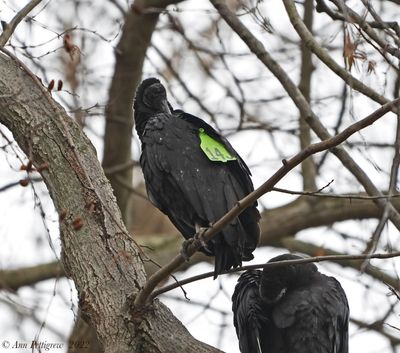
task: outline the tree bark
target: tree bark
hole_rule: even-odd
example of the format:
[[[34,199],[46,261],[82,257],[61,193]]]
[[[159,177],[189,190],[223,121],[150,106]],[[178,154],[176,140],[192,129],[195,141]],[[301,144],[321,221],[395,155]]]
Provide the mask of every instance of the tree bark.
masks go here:
[[[127,14],[121,38],[115,50],[116,63],[114,73],[109,91],[109,97],[106,109],[106,121],[104,141],[103,167],[106,169],[129,164],[132,158],[131,153],[132,131],[134,127],[133,114],[133,101],[137,87],[142,77],[142,70],[145,56],[158,20],[160,10],[173,3],[177,3],[183,0],[168,1],[164,0],[136,0]],[[132,165],[108,176],[112,186],[125,223],[130,229],[131,223],[129,204],[130,193],[123,184],[132,185]]]
[[[218,350],[194,339],[165,306],[156,300],[150,308],[133,320],[131,307],[127,304],[127,299],[131,294],[133,298],[145,282],[145,274],[139,249],[123,224],[120,212],[110,186],[98,161],[93,147],[80,128],[52,98],[36,77],[23,64],[0,53],[0,121],[12,132],[17,143],[37,168],[42,168],[41,173],[57,211],[63,216],[60,225],[62,248],[62,260],[66,274],[74,280],[79,296],[79,305],[82,313],[96,330],[98,337],[106,352],[217,352]]]
[[[308,228],[328,226],[334,223],[349,220],[376,219],[382,217],[382,210],[375,205],[371,200],[322,197],[314,197],[314,201],[308,202],[309,196],[303,196],[283,206],[264,211],[261,220],[261,237],[259,246],[268,246],[280,248],[288,247],[288,237],[293,239],[297,233]],[[180,250],[183,239],[181,235],[168,224],[169,220],[153,206],[147,206],[148,202],[144,200],[137,200],[136,207],[142,210],[149,220],[153,220],[150,225],[146,220],[138,218],[135,228],[135,240],[140,244],[151,259],[161,265],[168,263]],[[52,263],[14,270],[0,271],[0,287],[15,290],[22,286],[27,286],[46,279],[65,275],[57,262]],[[183,271],[194,264],[207,261],[212,263],[213,259],[199,252],[189,259],[191,260],[180,267],[178,271]],[[145,270],[148,276],[159,268],[149,262],[144,262]],[[400,198],[395,198],[391,200],[396,209],[400,211]],[[338,261],[343,266],[348,266],[348,262]],[[360,193],[359,197],[366,197],[366,193]],[[316,255],[307,249],[306,254]],[[159,224],[164,224],[160,229]]]

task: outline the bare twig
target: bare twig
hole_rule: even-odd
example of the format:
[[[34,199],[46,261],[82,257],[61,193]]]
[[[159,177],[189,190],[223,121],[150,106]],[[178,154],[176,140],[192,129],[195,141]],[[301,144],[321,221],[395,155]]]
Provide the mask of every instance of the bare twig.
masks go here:
[[[307,123],[321,140],[326,140],[333,137],[314,112],[298,88],[293,82],[286,72],[265,48],[261,41],[259,41],[228,7],[224,0],[210,0],[211,2],[232,29],[236,32],[249,48],[259,59],[276,77],[287,92],[301,113],[305,115]],[[319,46],[311,34],[307,29],[301,19],[292,0],[283,0],[285,6],[293,25],[298,31],[300,35],[307,45],[313,52],[317,50],[316,54],[325,63],[347,83],[372,99],[383,104],[389,102],[386,98],[378,94],[370,88],[357,80],[344,69],[339,66],[329,55],[324,49]],[[343,147],[335,147],[331,151],[354,176],[371,196],[381,196],[382,194],[369,177]],[[400,215],[389,201],[377,199],[374,202],[383,210],[389,202],[389,217],[393,224],[400,230]],[[397,107],[392,105],[392,111],[397,112]],[[330,63],[329,66],[326,61]]]
[[[39,282],[45,280],[53,278],[57,278],[65,276],[64,268],[60,261],[50,262],[51,263],[37,265],[30,267],[21,268],[13,270],[0,270],[0,289],[11,290],[16,290],[23,286],[30,286]]]
[[[399,171],[400,161],[400,115],[398,111],[397,117],[397,121],[396,134],[394,142],[394,155],[393,157],[390,176],[388,195],[395,193],[396,190]],[[369,242],[368,242],[364,253],[373,253],[376,249],[382,232],[389,218],[389,208],[387,203],[381,218]],[[397,90],[395,90],[394,94],[395,98],[399,96]],[[364,266],[368,265],[368,260],[366,260]]]
[[[283,0],[287,12],[290,20],[293,26],[302,40],[308,47],[321,61],[346,82],[349,86],[375,101],[381,104],[388,102],[388,99],[378,93],[363,83],[353,76],[336,62],[323,47],[321,47],[306,27],[297,11],[295,4],[292,0]]]
[[[321,142],[313,144],[304,149],[289,160],[284,160],[283,165],[273,176],[257,189],[239,201],[232,209],[205,231],[203,235],[204,240],[209,241],[244,210],[255,202],[259,198],[266,193],[272,190],[275,184],[304,160],[313,154],[335,147],[343,142],[354,133],[370,125],[388,112],[392,110],[394,106],[400,105],[400,98],[383,106],[365,118],[353,124],[337,135],[331,138]],[[136,310],[140,310],[147,302],[152,292],[161,281],[166,278],[182,264],[186,261],[180,253],[166,265],[151,276],[136,297],[134,304]],[[187,256],[191,257],[201,246],[200,240],[196,239],[187,247]]]
[[[392,37],[394,41],[396,41],[397,45],[399,45],[400,35],[400,28],[399,24],[395,21],[390,21],[388,22],[383,20],[379,15],[375,9],[370,1],[366,0],[361,0],[364,5],[367,9],[370,14],[371,14],[375,21],[368,22],[369,25],[374,28],[382,29],[386,30],[386,33]],[[389,29],[393,30],[397,35],[397,37],[392,33]]]
[[[202,110],[203,111],[210,117],[212,121],[216,124],[215,118],[213,113],[204,105],[202,101],[197,95],[193,93],[185,82],[180,76],[178,72],[177,72],[172,64],[171,60],[169,60],[167,56],[159,49],[159,47],[152,44],[152,47],[162,59],[164,61],[168,68],[188,95],[189,97],[195,101]]]
[[[318,197],[331,198],[355,200],[369,200],[384,199],[399,198],[400,194],[390,194],[379,196],[372,196],[356,194],[339,194],[321,193],[320,190],[314,192],[312,191],[297,191],[274,187],[271,191],[272,191],[294,195],[307,196]]]
[[[169,5],[178,3],[183,0],[144,0],[132,2],[130,8],[126,13],[122,30],[119,41],[115,49],[115,66],[109,89],[107,105],[105,111],[106,118],[105,125],[103,160],[102,164],[104,168],[111,168],[117,165],[122,165],[131,161],[132,128],[134,124],[132,110],[132,103],[136,89],[141,80],[143,64],[151,39],[152,34],[158,21],[159,12],[145,14],[148,8],[164,8]],[[118,182],[116,177],[123,178],[127,184],[132,184],[132,169],[126,169],[115,174],[108,175],[111,184],[124,221],[129,229],[131,225],[131,218],[128,210],[130,195],[122,185]]]
[[[353,23],[357,23],[364,32],[375,42],[381,47],[383,51],[388,53],[400,59],[400,52],[397,48],[393,47],[387,42],[382,39],[373,29],[365,19],[359,15],[349,7],[345,5],[345,2],[341,0],[330,0],[339,8],[340,8],[345,17],[348,22]]]
[[[16,186],[21,186],[20,181],[15,181],[17,182],[12,182],[4,185],[0,187],[0,192],[6,191],[7,190]]]
[[[9,23],[5,26],[4,30],[0,36],[0,47],[4,47],[8,40],[11,36],[20,22],[43,0],[31,0],[26,6],[19,11]]]
[[[4,185],[0,187],[0,192],[6,191],[7,190],[16,186],[21,186],[21,180],[18,181],[9,183]],[[30,177],[29,180],[29,182],[40,182],[44,180],[40,177]]]
[[[136,188],[129,183],[123,178],[119,175],[115,175],[114,177],[117,184],[118,183],[119,184],[129,192],[139,197],[144,200],[149,202],[149,200],[146,194],[142,193],[138,188]]]
[[[312,256],[316,254],[322,254],[325,256],[341,256],[342,254],[332,249],[315,245],[313,244],[296,239],[293,237],[286,237],[281,241],[282,246],[286,249],[293,252],[298,252]],[[369,265],[364,269],[364,273],[379,281],[386,285],[390,285],[396,287],[398,286],[398,277],[395,275],[390,275],[386,270],[381,270],[375,266]],[[344,267],[349,267],[359,271],[362,270],[362,266],[363,264],[362,259],[359,261],[348,260],[344,259],[338,260],[331,258],[331,261]],[[367,256],[367,254],[362,254],[362,256]],[[392,252],[393,255],[396,252]]]
[[[361,320],[353,318],[349,318],[350,322],[362,328],[379,332],[380,334],[389,340],[392,345],[398,345],[400,344],[400,340],[398,336],[394,335],[391,334],[385,331],[383,327],[377,327],[372,323],[373,324],[368,324],[365,322]],[[394,327],[387,323],[384,324],[388,326],[394,328],[398,330],[398,328]]]
[[[315,69],[312,59],[312,53],[303,42],[300,43],[301,53],[301,68],[299,88],[307,102],[310,103],[311,99],[311,81],[314,69]],[[316,189],[316,166],[313,158],[309,158],[302,163],[301,165],[303,180],[303,190],[307,191]],[[307,116],[303,113],[300,113],[299,122],[299,132],[300,148],[302,149],[311,144],[311,130],[306,121]],[[314,0],[305,0],[304,3],[304,15],[303,13],[304,22],[310,32],[312,32],[314,4]]]
[[[105,168],[104,169],[105,174],[108,176],[110,175],[119,173],[132,168],[138,165],[139,164],[138,162],[133,160],[132,160],[127,161],[127,162],[113,166],[112,166]]]
[[[179,296],[175,296],[166,294],[165,296],[164,294],[164,298],[176,301],[185,303],[185,304],[189,303],[191,305],[203,307],[206,310],[210,310],[223,315],[230,315],[231,313],[230,311],[222,309],[222,308],[216,306],[212,306],[211,304],[193,300],[191,299],[186,299]]]
[[[391,253],[379,253],[368,255],[364,254],[360,255],[334,255],[318,256],[295,260],[290,260],[268,263],[249,265],[223,272],[222,274],[230,274],[247,270],[258,269],[270,267],[279,267],[288,265],[309,263],[313,262],[334,261],[364,260],[368,258],[383,259],[398,257],[400,256],[400,252],[395,252]],[[215,272],[208,272],[187,278],[163,287],[153,292],[150,298],[151,300],[164,293],[193,282],[212,277]]]

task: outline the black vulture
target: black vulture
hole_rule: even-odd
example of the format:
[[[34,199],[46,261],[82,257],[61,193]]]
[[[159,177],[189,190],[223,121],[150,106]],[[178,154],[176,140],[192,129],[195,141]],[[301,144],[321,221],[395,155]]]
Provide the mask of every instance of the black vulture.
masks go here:
[[[238,201],[254,190],[250,176],[251,174],[246,164],[225,138],[203,120],[180,110],[173,110],[167,99],[166,90],[157,78],[148,78],[141,83],[137,90],[134,105],[134,113],[137,132],[142,144],[142,151],[140,162],[144,175],[148,197],[155,206],[165,213],[186,239],[193,238],[200,228],[209,227],[235,205]],[[240,266],[243,261],[254,259],[252,254],[258,243],[260,231],[258,223],[260,216],[255,203],[244,211],[201,249],[206,255],[215,256],[215,277],[220,273],[234,267]]]
[[[239,278],[232,297],[234,318],[234,324],[239,341],[239,348],[242,353],[348,353],[348,325],[349,309],[346,295],[340,284],[335,278],[321,274],[314,263],[287,265],[276,267],[266,267],[262,270],[250,270],[243,273]],[[301,257],[290,254],[284,254],[271,259],[269,262],[288,260],[301,259]]]

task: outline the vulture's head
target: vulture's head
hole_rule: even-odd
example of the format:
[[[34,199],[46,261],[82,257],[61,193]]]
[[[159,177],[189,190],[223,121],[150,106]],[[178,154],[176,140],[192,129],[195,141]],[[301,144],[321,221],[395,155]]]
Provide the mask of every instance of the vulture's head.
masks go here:
[[[142,81],[137,90],[135,100],[134,106],[135,112],[135,119],[138,112],[139,113],[144,112],[147,113],[170,113],[170,107],[167,100],[167,94],[165,89],[158,79],[154,78],[149,78]]]
[[[263,300],[267,303],[274,303],[280,300],[288,290],[301,286],[308,283],[313,279],[316,272],[318,272],[317,267],[312,263],[307,263],[303,264],[293,264],[274,267],[264,267],[260,283],[260,294]],[[269,260],[268,263],[278,262],[288,260],[295,260],[302,259],[302,257],[291,254],[283,254]]]

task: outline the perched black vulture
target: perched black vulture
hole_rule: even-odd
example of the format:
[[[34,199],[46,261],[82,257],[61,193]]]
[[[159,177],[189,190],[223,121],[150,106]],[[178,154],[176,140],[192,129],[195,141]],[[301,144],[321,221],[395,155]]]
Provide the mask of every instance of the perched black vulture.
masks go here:
[[[335,278],[321,274],[313,263],[267,268],[247,271],[239,277],[232,299],[233,303],[232,308],[234,315],[234,324],[239,341],[239,345],[241,353],[348,353],[348,323],[349,309],[345,293],[340,284]],[[302,258],[291,254],[283,254],[272,259],[268,262],[299,259]]]
[[[253,185],[250,178],[251,174],[246,164],[226,139],[205,122],[199,118],[179,110],[173,110],[167,100],[166,91],[158,79],[150,78],[143,81],[138,88],[134,104],[134,114],[137,131],[142,143],[142,151],[140,162],[143,172],[149,198],[155,206],[165,213],[186,239],[192,238],[201,227],[209,227],[235,205],[237,201],[253,191]],[[215,276],[222,272],[253,258],[252,254],[258,243],[260,230],[258,223],[260,216],[255,203],[242,212],[232,223],[228,225],[201,250],[206,254],[215,256]]]

